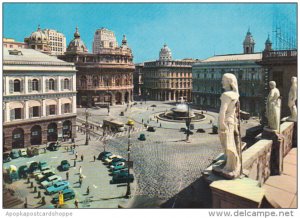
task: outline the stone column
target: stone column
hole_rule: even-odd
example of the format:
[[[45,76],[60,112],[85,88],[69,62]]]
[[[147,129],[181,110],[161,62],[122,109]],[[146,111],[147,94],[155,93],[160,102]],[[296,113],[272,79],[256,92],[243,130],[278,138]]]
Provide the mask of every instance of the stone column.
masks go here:
[[[46,99],[42,99],[42,117],[45,117],[46,115]]]
[[[5,102],[5,111],[6,117],[5,118],[5,122],[9,122],[10,120],[10,111],[9,102]]]
[[[28,100],[25,100],[24,111],[24,118],[22,119],[29,119],[29,111]]]
[[[58,104],[57,103],[58,110],[58,115],[61,115],[61,98],[58,98],[58,102],[57,100]]]
[[[57,89],[59,93],[61,90],[61,76],[57,76],[59,77],[56,79],[58,79],[57,84]]]
[[[25,76],[25,80],[23,81],[25,81],[24,88],[24,93],[27,94],[28,94],[28,78],[29,77]]]
[[[176,93],[177,92],[173,91],[173,100],[176,101]]]
[[[76,96],[75,94],[72,98],[72,113],[75,113],[76,115],[77,105],[76,100]]]
[[[171,101],[171,92],[169,90],[168,96],[168,100]]]
[[[74,74],[72,78],[72,91],[76,91],[76,74]],[[75,105],[76,105],[76,104],[75,103]]]
[[[46,77],[42,76],[41,85],[40,83],[41,87],[41,92],[44,93],[46,92],[45,88],[46,86],[45,82],[45,78]]]

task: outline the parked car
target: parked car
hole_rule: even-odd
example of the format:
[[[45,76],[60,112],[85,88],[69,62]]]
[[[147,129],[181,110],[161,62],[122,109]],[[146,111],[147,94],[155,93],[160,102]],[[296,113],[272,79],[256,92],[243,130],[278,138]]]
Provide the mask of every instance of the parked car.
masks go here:
[[[113,165],[119,162],[126,162],[126,159],[124,158],[113,158],[113,159],[109,164],[109,165]]]
[[[11,161],[10,153],[8,152],[4,152],[3,155],[3,163],[6,163]]]
[[[114,160],[112,159],[119,158],[123,158],[120,156],[116,155],[112,155],[108,157],[109,158],[104,159],[104,163],[107,164],[108,164]]]
[[[22,157],[27,156],[27,152],[26,149],[20,149],[19,151],[19,155]]]
[[[122,169],[123,170],[117,171],[119,173],[114,172],[113,171],[112,176],[117,176],[115,175],[122,176],[128,176],[128,167],[127,169],[126,167],[127,171]]]
[[[111,182],[110,180],[110,184],[113,184],[126,183],[129,181],[129,182],[133,182],[134,181],[134,177],[133,174],[122,175],[118,174],[113,176]]]
[[[53,151],[57,151],[59,146],[58,147],[58,143],[54,142],[53,142],[49,143],[49,144],[47,148],[48,150]]]
[[[46,188],[46,193],[51,195],[52,194],[53,194],[68,188],[69,184],[69,182],[67,181],[60,181],[55,183],[51,186]]]
[[[151,132],[155,132],[156,130],[154,127],[150,126],[147,128],[147,131]]]
[[[113,170],[111,174],[112,175],[114,175],[119,174],[124,171],[127,172],[128,172],[128,168],[122,168],[124,169]]]
[[[32,162],[29,167],[29,172],[32,173],[35,171],[39,170],[39,164],[36,162]]]
[[[42,183],[41,181],[41,186],[44,188],[46,188],[50,186],[54,185],[54,183],[55,183],[62,180],[62,179],[61,177],[57,175],[52,175],[54,176],[51,176],[47,178]]]
[[[27,156],[30,157],[31,157],[39,155],[39,149],[35,147],[30,147],[32,148],[27,148]]]
[[[20,156],[18,150],[12,150],[10,154],[11,158],[14,159],[21,157]]]
[[[103,156],[101,160],[103,161],[109,157],[115,154],[112,154],[111,152],[109,153],[108,153],[104,155]]]
[[[67,188],[69,189],[64,189],[62,192],[64,199],[64,201],[67,201],[75,198],[75,192],[71,189]],[[52,203],[57,204],[59,201],[59,195],[56,195],[54,198],[53,196]]]
[[[21,166],[20,166],[18,171],[20,179],[21,178],[27,178],[28,177],[29,169],[27,165],[23,165]]]
[[[117,170],[124,169],[126,166],[126,164],[122,165],[120,165],[113,167],[115,168],[110,168],[110,172],[111,171],[113,172]]]
[[[47,163],[48,162],[42,161],[40,161],[39,164],[39,169],[42,171],[49,170],[50,168]]]
[[[99,160],[103,160],[101,159],[106,155],[111,154],[112,156],[112,153],[108,151],[104,151],[99,154],[97,159]]]
[[[139,138],[138,139],[142,141],[145,141],[146,139],[145,134],[140,134]]]
[[[55,173],[53,171],[49,170],[48,171],[44,171],[47,173],[42,173],[42,174],[37,176],[37,180],[39,184],[40,183],[44,181],[49,177],[55,175]]]
[[[60,169],[64,171],[65,171],[69,170],[70,166],[70,164],[67,160],[63,160],[62,162],[61,160]]]
[[[110,169],[113,169],[118,166],[124,166],[125,164],[125,162],[114,162],[116,163],[112,165],[111,164]]]

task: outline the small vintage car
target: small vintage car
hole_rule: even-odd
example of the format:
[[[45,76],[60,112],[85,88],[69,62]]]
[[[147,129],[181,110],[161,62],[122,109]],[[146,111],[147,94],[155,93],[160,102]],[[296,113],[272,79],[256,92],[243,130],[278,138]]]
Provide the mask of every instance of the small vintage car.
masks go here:
[[[122,175],[118,174],[113,176],[111,182],[110,180],[110,184],[116,184],[123,183],[132,182],[134,181],[134,177],[133,174],[131,174],[127,175],[129,174]]]
[[[53,194],[68,188],[69,186],[69,182],[67,181],[59,181],[55,183],[51,186],[47,188],[46,189],[46,193],[51,195],[52,194]]]
[[[42,188],[46,188],[50,186],[54,185],[54,183],[55,183],[62,180],[62,179],[61,177],[57,175],[54,175],[47,178],[47,179],[42,182],[41,183]]]
[[[145,134],[140,134],[139,138],[138,139],[142,141],[145,141],[146,139]]]
[[[69,170],[70,166],[70,163],[66,160],[62,160],[60,166],[60,170],[65,171]]]

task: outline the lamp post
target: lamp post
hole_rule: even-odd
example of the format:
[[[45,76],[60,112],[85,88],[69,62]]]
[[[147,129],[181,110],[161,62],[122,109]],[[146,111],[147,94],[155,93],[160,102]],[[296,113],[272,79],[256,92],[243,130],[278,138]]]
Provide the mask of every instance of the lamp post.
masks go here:
[[[128,135],[128,150],[127,148],[128,155],[128,159],[127,163],[128,162],[127,166],[128,168],[127,185],[127,189],[125,197],[128,198],[129,198],[131,194],[130,185],[129,174],[130,176],[130,155],[131,149],[130,132],[134,124],[135,123],[131,120],[128,120],[127,125],[129,126]]]
[[[85,125],[86,129],[86,138],[85,145],[88,145],[89,143],[89,137],[88,130],[89,132],[88,123],[88,118],[90,115],[88,112],[88,108],[86,108],[85,111],[85,115],[86,121]]]

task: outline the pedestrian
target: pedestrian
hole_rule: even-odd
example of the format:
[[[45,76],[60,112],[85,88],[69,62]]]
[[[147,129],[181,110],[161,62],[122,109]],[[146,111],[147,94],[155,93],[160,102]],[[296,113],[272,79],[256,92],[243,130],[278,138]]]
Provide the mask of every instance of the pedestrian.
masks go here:
[[[81,162],[82,160],[82,163],[84,158],[82,154],[81,156]]]
[[[89,195],[90,191],[89,186],[87,188],[86,194]]]
[[[73,167],[76,167],[76,160],[74,158],[74,163]]]
[[[82,173],[82,167],[80,165],[79,170],[79,175],[83,174]]]
[[[94,163],[96,160],[96,156],[94,154],[93,159],[94,157]]]
[[[161,129],[162,125],[160,122],[160,127]]]
[[[75,160],[77,160],[78,154],[78,152],[76,150],[75,156]]]
[[[80,188],[82,185],[82,181],[83,181],[81,176],[79,180]]]
[[[80,208],[78,207],[79,203],[77,199],[75,199],[74,206],[75,204],[75,208]]]
[[[69,180],[69,172],[66,172],[66,180]]]
[[[142,125],[144,121],[142,118]]]
[[[157,124],[158,122],[158,117],[157,119]]]

